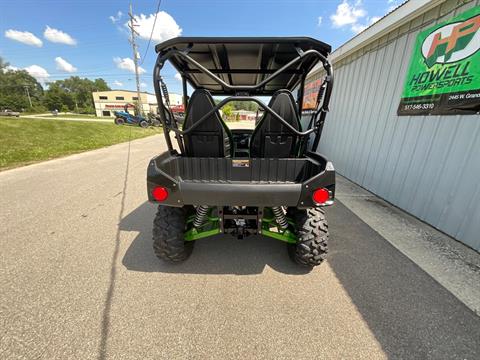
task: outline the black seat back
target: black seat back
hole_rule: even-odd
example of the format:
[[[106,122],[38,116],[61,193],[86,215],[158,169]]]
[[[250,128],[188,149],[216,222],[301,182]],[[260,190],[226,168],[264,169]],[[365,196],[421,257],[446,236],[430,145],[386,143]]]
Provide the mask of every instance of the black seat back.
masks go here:
[[[250,157],[263,157],[282,158],[295,157],[298,151],[297,146],[298,140],[298,136],[290,130],[268,112],[265,112],[262,118],[256,126],[251,138],[250,147]],[[301,127],[294,99],[290,91],[286,90],[278,90],[272,97],[268,106],[298,131]]]
[[[233,143],[230,131],[219,115],[220,114],[216,111],[191,132],[184,135],[184,140],[186,155],[190,157],[230,157],[233,150]],[[187,130],[202,118],[202,117],[213,109],[215,105],[212,97],[209,92],[203,89],[197,89],[192,94],[189,102],[183,127],[183,131]]]

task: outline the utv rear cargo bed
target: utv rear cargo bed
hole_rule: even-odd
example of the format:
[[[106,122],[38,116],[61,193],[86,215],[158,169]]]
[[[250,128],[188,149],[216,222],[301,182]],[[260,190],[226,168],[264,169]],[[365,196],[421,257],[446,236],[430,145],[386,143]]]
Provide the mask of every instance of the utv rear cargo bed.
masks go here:
[[[168,198],[162,204],[173,206],[195,205],[202,204],[213,206],[222,205],[226,203],[238,206],[295,206],[301,208],[307,208],[315,205],[312,199],[313,192],[319,188],[327,188],[334,197],[335,183],[335,172],[332,164],[326,160],[323,156],[316,153],[308,153],[305,158],[247,158],[243,159],[219,158],[191,158],[165,153],[151,160],[147,173],[147,182],[149,201],[155,201],[152,195],[153,189],[158,186],[162,186],[168,189]]]

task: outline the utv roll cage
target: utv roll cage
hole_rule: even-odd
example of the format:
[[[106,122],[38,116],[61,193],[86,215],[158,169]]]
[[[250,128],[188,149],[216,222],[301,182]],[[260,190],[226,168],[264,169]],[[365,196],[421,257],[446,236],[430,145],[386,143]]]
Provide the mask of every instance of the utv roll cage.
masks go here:
[[[192,37],[178,37],[159,44],[155,48],[158,55],[154,69],[153,81],[159,108],[167,111],[159,111],[159,118],[162,123],[167,145],[170,153],[174,152],[170,132],[174,131],[181,154],[185,154],[183,136],[188,134],[228,103],[234,101],[253,101],[293,133],[303,140],[314,133],[314,138],[311,150],[316,152],[329,106],[333,85],[333,70],[327,57],[331,50],[330,46],[320,41],[307,37],[286,37],[282,38],[270,37],[220,37],[216,38]],[[213,95],[228,96],[186,130],[180,130],[178,124],[170,110],[168,93],[160,72],[168,59],[181,76],[183,92],[183,106],[188,109],[188,99],[187,84],[196,89],[205,88]],[[316,107],[312,112],[307,129],[300,131],[293,127],[270,107],[255,96],[270,96],[280,89],[297,90],[296,103],[298,114],[302,114],[303,100],[305,80],[308,74],[318,62],[322,63],[326,73],[324,81],[318,91]]]

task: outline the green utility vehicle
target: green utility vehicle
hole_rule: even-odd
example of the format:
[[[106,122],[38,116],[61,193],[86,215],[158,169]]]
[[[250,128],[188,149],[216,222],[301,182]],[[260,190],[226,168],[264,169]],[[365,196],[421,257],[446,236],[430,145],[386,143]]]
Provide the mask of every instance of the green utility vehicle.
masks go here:
[[[181,130],[173,115],[166,110],[158,115],[162,122],[168,150],[152,159],[148,165],[147,182],[149,200],[159,205],[153,228],[154,251],[159,258],[173,262],[184,261],[189,257],[196,241],[219,234],[230,234],[239,238],[258,234],[286,242],[291,259],[302,266],[311,267],[318,265],[325,259],[329,234],[324,207],[333,204],[335,191],[335,173],[332,163],[316,152],[327,112],[333,84],[332,69],[327,57],[331,50],[329,45],[308,37],[260,38],[217,38],[179,37],[156,45],[157,58],[153,78],[159,108],[169,109],[168,92],[161,76],[162,69],[168,60],[182,77],[186,114]],[[219,114],[219,110],[230,101],[254,101],[264,112],[253,130],[229,129]],[[305,125],[301,126],[303,94],[306,76],[318,62],[323,64],[326,75],[318,91],[315,109],[303,118]],[[271,97],[268,105],[259,99],[266,96]],[[222,100],[216,104],[211,96],[220,96]],[[193,89],[192,95],[187,95],[188,85]]]

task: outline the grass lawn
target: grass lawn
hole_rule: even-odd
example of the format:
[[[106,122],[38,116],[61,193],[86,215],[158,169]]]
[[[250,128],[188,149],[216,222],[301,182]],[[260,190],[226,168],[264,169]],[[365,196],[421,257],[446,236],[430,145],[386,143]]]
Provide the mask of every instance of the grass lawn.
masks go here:
[[[161,132],[161,128],[152,128],[144,129],[132,126],[119,126],[107,123],[89,122],[80,122],[57,121],[37,119],[24,119],[0,117],[0,169],[10,168],[98,148],[156,134]]]

